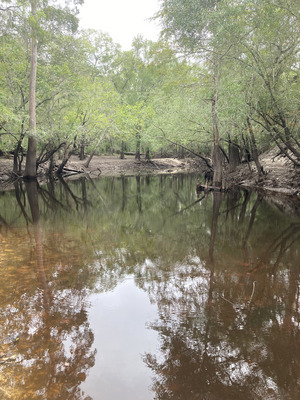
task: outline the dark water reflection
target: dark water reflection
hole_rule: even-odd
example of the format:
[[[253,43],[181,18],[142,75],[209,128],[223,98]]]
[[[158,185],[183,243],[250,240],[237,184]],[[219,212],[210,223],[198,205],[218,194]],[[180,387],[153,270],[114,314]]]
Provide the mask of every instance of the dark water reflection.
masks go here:
[[[195,192],[196,178],[191,176],[161,176],[163,177],[109,178],[92,181],[84,179],[71,183],[62,182],[37,188],[34,183],[16,184],[15,191],[0,194],[0,267],[2,277],[0,291],[0,399],[88,400],[141,399],[177,400],[209,399],[298,399],[300,362],[300,322],[299,263],[300,221],[295,217],[285,215],[257,194],[239,191],[225,195],[216,193],[198,198]]]

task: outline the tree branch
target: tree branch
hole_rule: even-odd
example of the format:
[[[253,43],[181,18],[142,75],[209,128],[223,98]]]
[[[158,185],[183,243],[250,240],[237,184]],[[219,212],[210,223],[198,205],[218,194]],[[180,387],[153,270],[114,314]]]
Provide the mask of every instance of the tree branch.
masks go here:
[[[169,142],[182,148],[186,150],[192,154],[200,158],[206,163],[207,167],[211,170],[213,169],[211,164],[209,160],[203,156],[184,146],[167,138],[165,133],[162,128],[158,127],[159,126],[154,125],[156,128],[160,130],[163,134],[164,139]]]

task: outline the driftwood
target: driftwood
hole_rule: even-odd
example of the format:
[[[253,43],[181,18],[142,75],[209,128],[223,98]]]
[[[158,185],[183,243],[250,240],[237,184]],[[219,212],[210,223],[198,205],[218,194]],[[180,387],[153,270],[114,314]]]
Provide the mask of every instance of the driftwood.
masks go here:
[[[86,173],[85,172],[84,170],[80,170],[64,167],[63,167],[61,171],[57,170],[56,174],[59,175],[63,175],[65,177],[71,176],[73,175]]]
[[[225,192],[226,190],[226,188],[215,186],[201,185],[203,184],[198,183],[196,186],[196,191],[199,192],[204,191],[208,191]]]
[[[82,170],[78,170],[64,167],[63,170],[63,172],[70,173],[70,172],[77,173],[84,173],[84,171]]]
[[[122,154],[132,156],[136,156],[136,153],[134,152],[125,152]],[[145,154],[144,153],[140,153],[140,156],[145,156]]]

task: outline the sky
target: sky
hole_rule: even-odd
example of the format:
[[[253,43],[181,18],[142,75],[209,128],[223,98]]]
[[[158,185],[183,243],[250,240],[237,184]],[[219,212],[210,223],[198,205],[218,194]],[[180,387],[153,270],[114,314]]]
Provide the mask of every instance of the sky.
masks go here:
[[[159,0],[85,0],[79,15],[80,23],[80,27],[85,29],[89,28],[99,30],[108,34],[112,37],[113,41],[120,44],[123,50],[130,50],[133,38],[138,35],[142,35],[146,39],[157,41],[160,29],[157,22],[146,20],[153,16],[158,11],[159,5]]]

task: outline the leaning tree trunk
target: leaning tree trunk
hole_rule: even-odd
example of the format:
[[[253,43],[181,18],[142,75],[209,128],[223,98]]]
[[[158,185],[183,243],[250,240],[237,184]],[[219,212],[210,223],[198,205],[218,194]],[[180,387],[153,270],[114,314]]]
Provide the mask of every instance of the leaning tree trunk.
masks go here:
[[[63,170],[65,166],[69,160],[74,151],[74,147],[73,145],[70,151],[66,146],[64,153],[63,159],[60,165],[59,165],[57,170],[56,173],[58,175],[62,174]]]
[[[51,175],[53,174],[54,166],[54,154],[51,154],[50,158],[49,159],[49,163],[48,174]]]
[[[29,132],[28,145],[24,178],[31,179],[35,179],[37,174],[36,161],[36,151],[37,147],[36,138],[36,84],[37,62],[37,47],[36,28],[33,26],[31,34],[31,62],[30,73],[29,96]],[[34,19],[36,15],[36,0],[30,0],[31,8],[31,14]]]
[[[96,152],[96,149],[94,149],[90,155],[87,160],[84,164],[85,169],[86,168],[89,168],[90,163],[92,159]]]
[[[84,167],[87,168],[88,168],[90,163],[96,152],[97,148],[100,144],[104,138],[105,136],[105,131],[98,140],[92,152],[85,163],[84,162]]]

